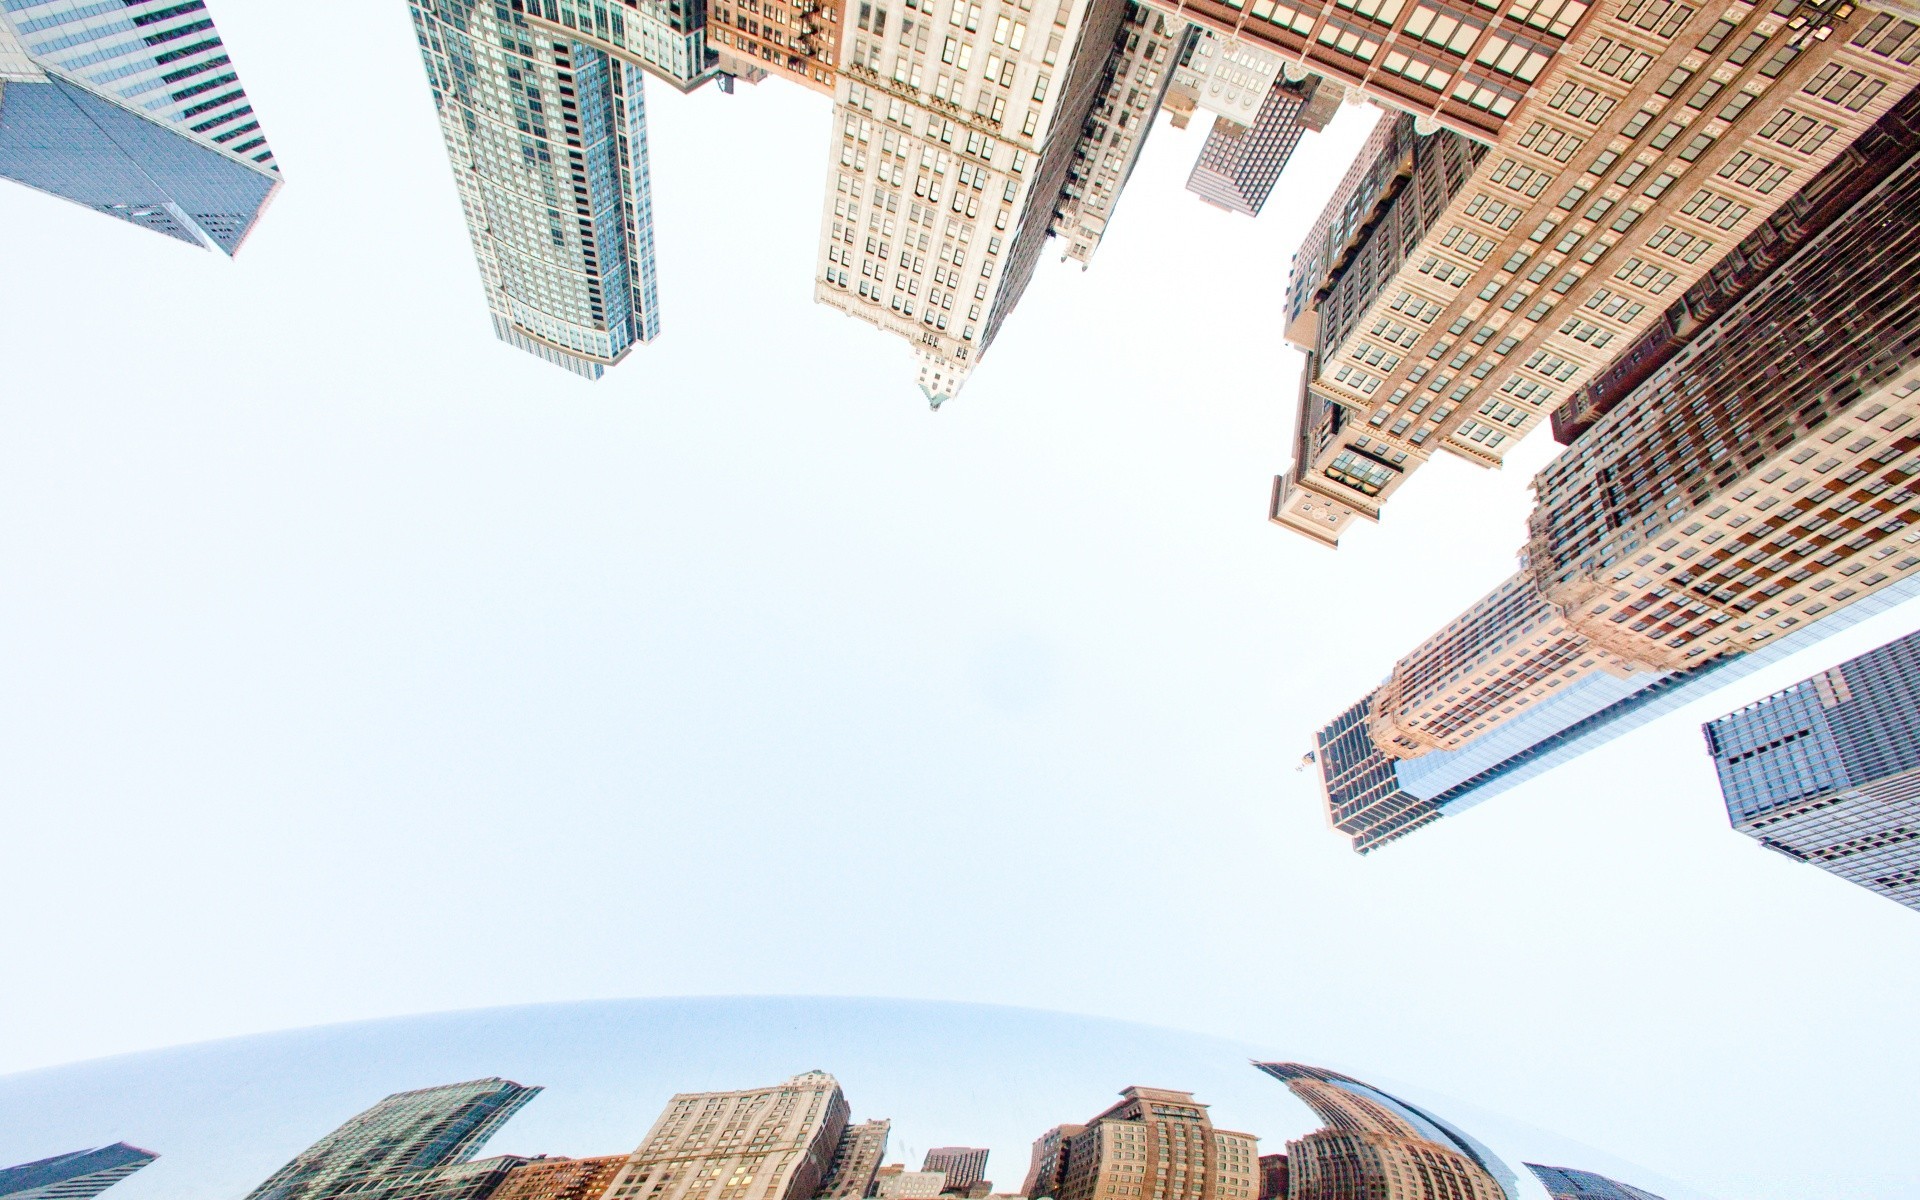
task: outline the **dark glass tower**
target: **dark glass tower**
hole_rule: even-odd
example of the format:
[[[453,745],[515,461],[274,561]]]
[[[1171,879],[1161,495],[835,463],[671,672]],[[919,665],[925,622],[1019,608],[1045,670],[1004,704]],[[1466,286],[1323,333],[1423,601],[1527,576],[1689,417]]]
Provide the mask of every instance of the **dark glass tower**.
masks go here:
[[[155,1160],[156,1154],[122,1142],[99,1148],[71,1152],[11,1167],[0,1169],[0,1198],[7,1200],[88,1200]]]
[[[1663,1198],[1642,1189],[1590,1172],[1574,1169],[1527,1163],[1527,1167],[1540,1181],[1554,1200],[1663,1200]]]
[[[1920,911],[1920,632],[1850,660],[1703,727],[1714,759],[1732,825],[1763,845],[1798,861],[1809,863]]]

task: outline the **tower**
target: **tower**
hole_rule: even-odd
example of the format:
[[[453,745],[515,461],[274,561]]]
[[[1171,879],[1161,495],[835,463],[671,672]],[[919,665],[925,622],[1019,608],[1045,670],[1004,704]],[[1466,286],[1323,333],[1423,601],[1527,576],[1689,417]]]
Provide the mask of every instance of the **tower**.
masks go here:
[[[193,245],[236,253],[280,184],[280,172],[223,42],[203,3],[133,0],[107,7],[79,0],[54,0],[34,7],[32,16],[0,6],[0,176]]]

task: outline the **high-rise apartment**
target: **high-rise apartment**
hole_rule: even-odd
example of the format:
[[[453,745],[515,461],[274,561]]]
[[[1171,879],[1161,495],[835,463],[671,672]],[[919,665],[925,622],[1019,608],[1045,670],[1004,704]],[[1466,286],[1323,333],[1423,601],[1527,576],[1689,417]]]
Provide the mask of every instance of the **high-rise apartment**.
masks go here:
[[[613,56],[563,25],[490,0],[408,0],[496,334],[502,341],[591,379],[658,334],[658,303],[641,67]],[[620,14],[597,8],[608,39],[630,36]],[[548,2],[544,8],[578,23],[572,4]]]
[[[1288,1143],[1286,1161],[1289,1195],[1294,1200],[1519,1200],[1519,1176],[1482,1143],[1432,1113],[1363,1082],[1330,1070],[1296,1063],[1255,1063],[1259,1070],[1283,1082],[1327,1124],[1325,1129]]]
[[[923,1160],[923,1171],[943,1173],[945,1180],[943,1191],[965,1193],[976,1185],[986,1182],[986,1169],[990,1152],[987,1148],[965,1147],[939,1147],[927,1151]]]
[[[1296,281],[1318,320],[1289,324],[1311,340],[1300,449],[1312,452],[1278,481],[1270,514],[1275,522],[1331,546],[1355,520],[1377,520],[1387,499],[1439,448],[1485,467],[1657,322],[1672,299],[1685,292],[1907,93],[1920,75],[1906,35],[1873,10],[1779,0],[1773,7],[1737,6],[1717,15],[1663,0],[1602,0],[1589,11],[1576,0],[1517,9],[1485,24],[1387,0],[1402,28],[1430,20],[1474,41],[1473,62],[1499,76],[1509,63],[1513,107],[1488,145],[1442,130],[1427,136],[1416,129],[1410,163],[1395,145],[1383,146],[1386,194],[1343,244],[1295,265],[1319,273]],[[1528,23],[1552,8],[1547,37]]]
[[[1095,103],[1103,94],[1126,0],[884,0],[848,13],[843,37],[815,299],[909,341],[915,347],[922,391],[935,408],[956,393],[992,342],[1024,291],[1048,235]]]
[[[1658,1195],[1589,1171],[1527,1163],[1527,1168],[1537,1177],[1553,1200],[1663,1200]]]
[[[1289,1176],[1286,1156],[1282,1154],[1266,1154],[1259,1157],[1260,1182],[1259,1187],[1259,1200],[1285,1200],[1289,1193]]]
[[[1173,69],[1193,35],[1193,27],[1134,0],[1129,0],[1109,57],[1101,93],[1088,116],[1058,203],[1053,230],[1066,241],[1065,257],[1087,265],[1103,237],[1122,189],[1131,175],[1173,79]]]
[[[1229,211],[1258,216],[1298,144],[1305,126],[1302,117],[1317,83],[1312,80],[1300,85],[1274,83],[1249,125],[1217,117],[1187,183],[1187,189],[1209,203]]]
[[[109,1146],[70,1152],[35,1161],[0,1169],[0,1198],[7,1200],[89,1200],[157,1159],[158,1154],[121,1142]]]
[[[719,49],[719,68],[752,80],[756,71],[782,77],[824,94],[833,94],[845,0],[714,0],[709,12],[708,39]]]
[[[1057,1200],[1257,1200],[1259,1183],[1257,1139],[1253,1135],[1215,1129],[1205,1106],[1185,1091],[1131,1087],[1121,1093],[1122,1099],[1083,1125],[1055,1127],[1035,1143],[1033,1169],[1025,1190],[1030,1197],[1053,1197]]]
[[[890,1122],[882,1119],[848,1125],[842,1134],[826,1179],[818,1194],[821,1200],[858,1200],[873,1194],[876,1175],[883,1161],[890,1130]]]
[[[203,0],[130,0],[108,5],[79,0],[0,4],[0,176],[182,241],[236,253],[281,182],[278,166]]]
[[[512,1168],[491,1195],[488,1200],[600,1200],[626,1161],[625,1154],[586,1158],[542,1158],[525,1161]]]
[[[1852,659],[1706,725],[1703,731],[1714,759],[1732,826],[1785,857],[1815,866],[1920,911],[1920,634],[1912,634]]]
[[[351,1193],[354,1197],[423,1193],[444,1194],[434,1187],[436,1172],[449,1171],[454,1194],[469,1184],[486,1181],[494,1166],[481,1167],[478,1179],[469,1178],[473,1155],[498,1128],[541,1090],[497,1077],[394,1094],[354,1117],[308,1148],[249,1193],[248,1200],[326,1200]]]
[[[810,1200],[826,1180],[848,1122],[848,1105],[835,1079],[823,1071],[808,1071],[775,1086],[740,1091],[675,1095],[627,1161],[606,1194],[614,1200]]]
[[[1883,151],[1865,193],[1826,226],[1806,233],[1793,253],[1700,328],[1649,377],[1616,402],[1534,480],[1537,499],[1521,571],[1396,665],[1388,682],[1320,733],[1318,751],[1331,819],[1362,851],[1468,804],[1920,589],[1920,537],[1908,529],[1920,505],[1908,483],[1920,472],[1911,425],[1920,412],[1920,97],[1908,96],[1872,135]]]

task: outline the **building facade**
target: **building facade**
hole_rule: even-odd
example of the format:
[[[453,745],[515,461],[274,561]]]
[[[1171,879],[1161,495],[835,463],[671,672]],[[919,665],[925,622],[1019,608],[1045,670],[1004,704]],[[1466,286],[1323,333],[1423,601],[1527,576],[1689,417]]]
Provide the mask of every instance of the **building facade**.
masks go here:
[[[157,1159],[154,1153],[122,1142],[108,1146],[72,1152],[0,1169],[0,1198],[7,1200],[89,1200]]]
[[[1105,92],[1107,69],[1127,0],[903,0],[863,6],[844,28],[815,292],[815,299],[906,340],[915,348],[922,391],[935,408],[956,393],[994,339],[1031,279],[1096,101]]]
[[[624,1154],[587,1158],[544,1158],[528,1160],[511,1169],[488,1200],[600,1200],[626,1161]]]
[[[320,1200],[343,1195],[387,1196],[432,1190],[435,1172],[470,1164],[474,1154],[508,1119],[542,1090],[495,1077],[395,1094],[354,1117],[303,1152],[251,1192],[247,1200]]]
[[[659,332],[658,300],[641,70],[520,11],[484,0],[409,0],[414,24],[496,335],[506,343],[592,380]]]
[[[885,1172],[878,1177],[875,1194],[888,1200],[929,1200],[940,1195],[946,1188],[948,1180],[944,1172],[937,1170],[906,1170],[902,1164],[900,1169]]]
[[[1227,210],[1257,217],[1281,175],[1304,131],[1303,115],[1317,83],[1311,80],[1301,85],[1277,83],[1270,88],[1251,124],[1242,124],[1217,116],[1186,185],[1188,190],[1209,203]]]
[[[1100,96],[1087,118],[1056,210],[1053,231],[1065,241],[1064,257],[1087,265],[1103,237],[1122,189],[1130,177],[1174,78],[1174,67],[1193,38],[1194,28],[1134,0],[1130,0],[1116,33]]]
[[[924,1157],[922,1171],[941,1172],[945,1180],[944,1191],[963,1193],[986,1181],[986,1170],[990,1151],[986,1148],[966,1147],[941,1147],[929,1150]]]
[[[826,1072],[810,1071],[771,1087],[729,1092],[680,1094],[673,1097],[637,1149],[632,1152],[606,1194],[616,1200],[811,1200],[827,1178],[848,1122],[848,1105],[836,1081]]]
[[[876,1175],[883,1161],[890,1132],[890,1122],[883,1119],[848,1125],[842,1134],[829,1173],[818,1194],[824,1200],[857,1200],[874,1194]]]
[[[1595,1173],[1576,1169],[1527,1163],[1527,1168],[1537,1177],[1553,1200],[1663,1200],[1658,1195]]]
[[[1706,725],[1703,731],[1714,759],[1732,826],[1785,857],[1815,866],[1920,911],[1920,634],[1912,634],[1853,659]]]
[[[108,6],[77,0],[51,0],[31,7],[18,3],[0,5],[0,176],[196,246],[236,253],[280,184],[280,171],[205,3],[138,0]]]
[[[1910,96],[1878,128],[1900,147],[1865,194],[1721,312],[1539,474],[1522,570],[1399,663],[1383,686],[1320,733],[1318,752],[1331,820],[1364,850],[1476,800],[1491,776],[1595,744],[1649,714],[1822,636],[1860,604],[1883,606],[1909,593],[1920,553],[1908,538],[1916,513],[1913,421],[1920,416],[1920,107]]]
[[[1183,1091],[1130,1087],[1121,1093],[1122,1099],[1084,1125],[1056,1126],[1035,1144],[1034,1167],[1025,1189],[1030,1197],[1050,1196],[1060,1200],[1257,1200],[1259,1184],[1258,1143],[1254,1135],[1214,1129],[1205,1106]]]
[[[1568,26],[1564,43],[1537,39],[1510,15],[1496,23],[1522,86],[1497,136],[1462,153],[1424,149],[1456,133],[1415,134],[1414,166],[1316,295],[1319,317],[1309,389],[1346,410],[1344,429],[1282,477],[1270,515],[1275,522],[1331,546],[1355,520],[1377,520],[1386,501],[1437,448],[1484,466],[1498,466],[1508,448],[1658,321],[1666,309],[1903,97],[1918,77],[1906,42],[1874,23],[1886,13],[1857,8],[1838,18],[1796,0],[1727,9],[1719,18],[1661,0],[1603,0]]]

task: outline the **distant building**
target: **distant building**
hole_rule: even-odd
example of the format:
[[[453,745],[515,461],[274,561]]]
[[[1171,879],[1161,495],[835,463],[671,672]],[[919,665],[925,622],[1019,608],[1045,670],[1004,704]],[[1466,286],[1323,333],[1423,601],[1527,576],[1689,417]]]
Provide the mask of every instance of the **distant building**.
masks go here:
[[[929,1150],[924,1157],[922,1171],[944,1173],[943,1191],[964,1194],[976,1185],[986,1181],[985,1174],[990,1151],[985,1148],[961,1147],[943,1147]]]
[[[1289,1185],[1287,1158],[1284,1154],[1268,1154],[1259,1156],[1260,1181],[1259,1200],[1287,1200]]]
[[[946,1189],[947,1179],[943,1172],[926,1170],[918,1171],[906,1170],[902,1164],[901,1169],[882,1172],[876,1183],[876,1195],[887,1200],[922,1200],[940,1195]]]
[[[1733,827],[1786,857],[1816,866],[1913,909],[1920,910],[1920,632],[1854,658],[1703,727],[1717,770]]]
[[[1528,1163],[1527,1167],[1542,1183],[1552,1200],[1663,1200],[1663,1198],[1645,1190],[1587,1171]]]
[[[476,1165],[471,1158],[503,1123],[541,1091],[497,1077],[394,1094],[354,1117],[308,1148],[249,1193],[248,1200],[329,1200],[350,1195],[356,1200],[421,1196],[441,1200],[456,1200],[492,1189],[521,1159],[492,1159]]]
[[[193,245],[210,246],[230,255],[237,251],[280,184],[279,169],[206,5],[155,0],[126,0],[106,5],[83,0],[47,0],[33,5],[0,4],[0,176]]]
[[[607,1193],[612,1181],[627,1161],[624,1154],[587,1158],[545,1158],[529,1160],[512,1168],[488,1200],[598,1200]]]
[[[848,1123],[848,1105],[835,1078],[823,1071],[809,1071],[775,1086],[737,1091],[675,1095],[613,1181],[608,1194],[620,1200],[811,1200],[827,1178]]]
[[[890,1130],[890,1122],[882,1119],[847,1126],[842,1134],[828,1176],[817,1193],[821,1200],[859,1200],[874,1194],[876,1176],[883,1160]]]
[[[1304,127],[1302,117],[1316,83],[1311,79],[1300,86],[1277,81],[1272,87],[1249,125],[1217,117],[1187,183],[1187,189],[1209,203],[1226,210],[1258,216],[1300,140]]]
[[[1033,1171],[1024,1190],[1031,1197],[1049,1196],[1061,1200],[1258,1200],[1258,1141],[1253,1135],[1214,1129],[1206,1107],[1185,1091],[1131,1087],[1121,1093],[1122,1099],[1083,1125],[1055,1127],[1035,1143]]]
[[[88,1200],[156,1160],[158,1155],[122,1142],[108,1146],[65,1153],[48,1158],[0,1169],[0,1200]]]
[[[508,344],[592,380],[658,333],[659,317],[642,68],[529,15],[490,0],[409,0],[413,21],[495,333]]]

